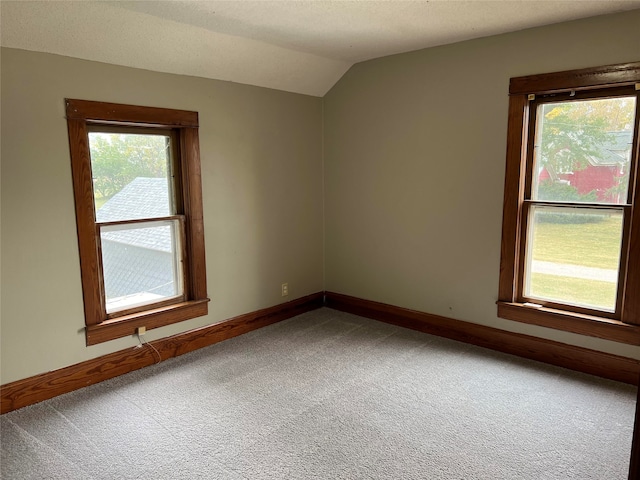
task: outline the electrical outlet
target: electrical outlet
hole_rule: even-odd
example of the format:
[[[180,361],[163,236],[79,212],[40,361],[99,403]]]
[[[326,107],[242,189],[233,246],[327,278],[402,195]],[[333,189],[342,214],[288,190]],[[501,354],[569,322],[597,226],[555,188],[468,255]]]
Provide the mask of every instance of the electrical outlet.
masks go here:
[[[140,335],[144,335],[146,332],[146,327],[144,326],[142,326],[137,328],[137,334]]]
[[[288,283],[283,283],[282,286],[282,296],[288,296],[289,292],[288,285]]]

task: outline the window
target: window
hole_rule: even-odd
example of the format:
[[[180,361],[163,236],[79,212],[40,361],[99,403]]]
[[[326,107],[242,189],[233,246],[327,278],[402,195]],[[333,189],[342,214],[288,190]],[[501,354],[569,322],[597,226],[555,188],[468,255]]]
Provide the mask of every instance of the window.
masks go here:
[[[194,112],[76,100],[66,100],[66,108],[72,167],[86,328],[87,346],[134,334],[139,327],[155,328],[207,314],[207,304],[198,131],[198,114]]]
[[[640,182],[638,175],[640,100],[640,63],[626,64],[514,78],[510,82],[509,116],[498,315],[504,318],[632,344],[640,345]]]

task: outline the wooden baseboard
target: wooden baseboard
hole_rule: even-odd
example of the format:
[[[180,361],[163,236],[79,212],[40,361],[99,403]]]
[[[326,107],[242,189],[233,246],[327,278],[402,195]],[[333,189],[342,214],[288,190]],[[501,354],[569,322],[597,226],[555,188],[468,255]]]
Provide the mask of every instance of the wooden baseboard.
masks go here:
[[[320,292],[293,301],[235,317],[220,323],[150,342],[164,360],[184,354],[321,307],[324,303],[328,307],[435,335],[550,364],[630,384],[637,385],[640,372],[640,361],[548,340],[505,331],[485,326],[331,292]],[[0,386],[1,414],[66,393],[157,363],[157,354],[150,348],[133,347],[74,365]]]
[[[4,413],[49,399],[153,364],[158,362],[158,355],[150,348],[133,347],[60,369],[13,382],[0,387],[1,405],[0,413]],[[169,337],[149,342],[158,352],[162,360],[178,356],[263,327],[276,322],[322,307],[323,303],[323,293],[319,292],[296,300],[235,317],[217,324],[196,329]]]
[[[347,312],[435,335],[538,361],[630,384],[637,385],[640,372],[640,361],[633,359],[526,335],[508,332],[503,330],[385,304],[330,292],[325,292],[325,305],[330,308]]]

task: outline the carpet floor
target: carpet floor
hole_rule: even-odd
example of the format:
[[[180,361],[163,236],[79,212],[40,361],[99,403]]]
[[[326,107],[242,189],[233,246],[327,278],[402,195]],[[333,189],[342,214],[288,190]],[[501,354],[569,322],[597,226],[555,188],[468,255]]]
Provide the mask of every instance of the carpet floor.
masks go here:
[[[551,479],[608,480],[627,479],[634,415],[636,387],[617,383],[323,308],[207,348],[1,416],[1,479],[231,479]]]

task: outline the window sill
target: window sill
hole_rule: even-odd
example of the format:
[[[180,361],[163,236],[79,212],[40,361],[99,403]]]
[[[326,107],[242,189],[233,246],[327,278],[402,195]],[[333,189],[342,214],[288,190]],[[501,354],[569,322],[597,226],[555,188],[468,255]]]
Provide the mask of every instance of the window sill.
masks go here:
[[[99,324],[86,327],[86,342],[87,346],[93,345],[135,334],[138,328],[144,326],[147,330],[206,315],[208,311],[209,298],[178,303],[128,315],[105,321]]]
[[[589,336],[632,345],[640,345],[640,326],[626,323],[612,319],[569,312],[550,308],[525,306],[521,303],[517,303],[498,301],[498,317],[506,319]]]

